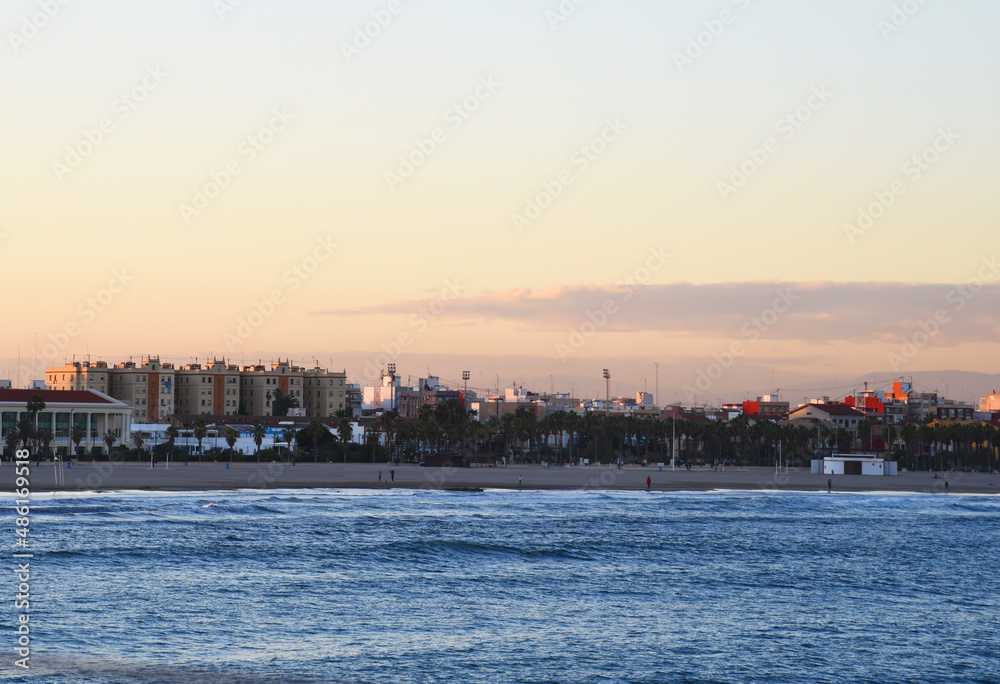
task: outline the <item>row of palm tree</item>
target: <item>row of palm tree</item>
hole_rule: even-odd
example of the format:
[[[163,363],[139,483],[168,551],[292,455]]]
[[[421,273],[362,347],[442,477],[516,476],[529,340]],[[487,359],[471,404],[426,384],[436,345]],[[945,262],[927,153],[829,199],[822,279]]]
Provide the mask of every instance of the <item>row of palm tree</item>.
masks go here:
[[[421,452],[460,449],[504,454],[514,460],[559,463],[585,458],[605,462],[668,461],[673,453],[679,460],[696,463],[732,463],[762,466],[774,465],[780,459],[785,464],[806,466],[810,459],[836,452],[882,451],[908,469],[941,469],[954,468],[987,470],[997,467],[1000,444],[1000,430],[987,423],[939,423],[928,420],[921,423],[885,424],[870,418],[863,419],[855,431],[832,425],[813,426],[758,420],[741,415],[728,422],[684,419],[608,416],[595,412],[582,415],[571,411],[559,411],[538,419],[529,407],[480,422],[455,400],[421,407],[415,420],[406,420],[393,411],[382,413],[377,424],[366,430],[374,449],[384,433],[390,458],[400,456],[418,458]]]
[[[994,425],[970,422],[941,423],[930,420],[885,426],[870,418],[863,419],[855,431],[824,425],[811,428],[800,424],[754,421],[742,414],[727,422],[603,415],[594,411],[583,415],[570,411],[558,411],[541,418],[525,406],[513,413],[490,417],[482,422],[456,400],[421,406],[415,420],[407,420],[394,411],[385,412],[364,431],[374,463],[383,435],[390,460],[417,460],[422,452],[449,450],[471,450],[503,454],[514,460],[559,463],[585,458],[600,461],[666,460],[673,456],[687,462],[729,462],[747,465],[771,465],[779,458],[792,465],[806,465],[809,459],[836,451],[881,449],[910,469],[924,470],[954,468],[991,470],[999,464],[1000,432]],[[322,441],[340,441],[346,463],[354,428],[345,415],[339,419],[335,438],[318,419],[301,429],[286,428],[281,436],[293,461],[301,443],[311,441],[313,460],[318,462]],[[50,428],[38,429],[38,414],[46,405],[37,394],[25,406],[32,418],[22,417],[6,436],[7,449],[14,450],[19,443],[40,455],[48,453],[55,438]],[[191,434],[198,442],[197,455],[201,461],[204,439],[210,431],[203,418],[194,422]],[[251,430],[258,462],[267,430],[259,423]],[[88,432],[83,425],[73,425],[69,435],[77,453]],[[174,425],[167,427],[165,449],[172,454],[180,431]],[[230,427],[223,435],[232,455],[240,433]],[[118,439],[114,431],[109,430],[102,436],[109,455]],[[139,453],[150,436],[137,431],[131,437]]]

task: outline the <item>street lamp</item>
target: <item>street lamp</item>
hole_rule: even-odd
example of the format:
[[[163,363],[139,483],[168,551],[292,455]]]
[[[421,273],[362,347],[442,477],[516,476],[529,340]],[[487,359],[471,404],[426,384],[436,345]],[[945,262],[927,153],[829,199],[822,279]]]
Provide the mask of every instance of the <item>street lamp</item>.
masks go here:
[[[608,369],[604,367],[603,372],[603,376],[606,381],[606,402],[605,406],[606,418],[609,414],[610,394],[610,374]]]
[[[463,395],[463,407],[467,399],[467,385],[469,378],[470,380],[471,375],[470,371],[466,370],[462,372],[462,376],[464,384]]]

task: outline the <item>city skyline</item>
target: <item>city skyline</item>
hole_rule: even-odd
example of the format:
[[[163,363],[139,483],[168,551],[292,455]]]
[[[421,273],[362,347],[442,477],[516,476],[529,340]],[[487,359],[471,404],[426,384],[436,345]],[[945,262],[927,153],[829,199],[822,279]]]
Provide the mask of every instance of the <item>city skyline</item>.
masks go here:
[[[360,379],[387,361],[453,378],[463,370],[565,390],[589,382],[599,394],[603,366],[624,389],[653,385],[652,363],[661,363],[661,392],[683,393],[718,364],[724,371],[698,398],[704,402],[851,379],[933,373],[952,386],[950,371],[1000,373],[994,343],[1000,328],[1000,212],[989,202],[997,177],[999,97],[992,88],[1000,61],[991,33],[1000,9],[984,3],[848,2],[818,8],[738,0],[713,4],[514,2],[498,8],[398,0],[332,7],[310,0],[292,6],[201,0],[138,8],[121,0],[68,4],[17,1],[6,9],[3,83],[16,103],[3,139],[14,163],[4,168],[0,252],[9,284],[0,366],[14,380],[16,361],[40,350],[32,372],[89,354],[111,360],[157,352],[165,358],[315,358]]]
[[[917,390],[937,393],[943,397],[974,403],[1000,386],[1000,374],[953,371],[920,371],[908,374],[872,373],[859,376],[818,377],[801,374],[776,374],[774,370],[761,366],[743,367],[741,372],[725,369],[715,360],[699,369],[692,384],[680,384],[679,377],[686,377],[689,364],[633,361],[611,365],[609,387],[612,398],[633,397],[641,391],[651,394],[658,406],[719,407],[726,403],[752,400],[766,394],[778,394],[793,406],[828,397],[833,400],[870,391],[887,390],[897,381],[912,381]],[[431,377],[454,389],[466,387],[481,396],[503,395],[506,388],[519,387],[540,394],[570,395],[575,398],[603,400],[606,389],[600,368],[590,369],[586,360],[574,363],[578,372],[563,376],[531,370],[531,359],[503,359],[504,367],[515,367],[520,362],[524,364],[521,372],[491,375],[476,365],[485,359],[471,356],[425,355],[410,358],[412,365],[389,362],[376,366],[371,355],[345,354],[339,360],[367,364],[368,372],[354,373],[348,370],[350,363],[337,365],[336,359],[281,357],[244,358],[232,357],[175,357],[152,354],[153,359],[179,369],[191,363],[206,368],[216,360],[239,369],[271,366],[286,362],[306,370],[316,368],[335,373],[347,371],[346,382],[363,387],[381,385],[380,375],[392,364],[404,386],[414,386],[420,378]],[[74,359],[76,363],[106,364],[110,367],[144,364],[150,357],[144,354],[120,358],[94,356]],[[7,367],[0,365],[0,375],[9,375]],[[469,381],[462,377],[469,367]],[[58,371],[59,365],[47,369]],[[38,380],[46,380],[44,372]]]

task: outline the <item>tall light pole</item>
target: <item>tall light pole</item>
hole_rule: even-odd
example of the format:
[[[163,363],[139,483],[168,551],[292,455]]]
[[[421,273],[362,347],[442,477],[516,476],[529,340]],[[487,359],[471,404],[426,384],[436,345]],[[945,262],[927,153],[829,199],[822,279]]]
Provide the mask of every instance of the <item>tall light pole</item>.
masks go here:
[[[467,385],[469,378],[470,380],[471,375],[470,371],[467,370],[462,372],[462,376],[464,384],[463,397],[463,404],[467,399]]]
[[[603,376],[606,381],[606,401],[605,408],[606,418],[609,414],[610,396],[610,374],[608,369],[604,367],[603,372]]]
[[[654,408],[658,407],[658,372],[659,362],[654,363],[655,369],[655,381]]]

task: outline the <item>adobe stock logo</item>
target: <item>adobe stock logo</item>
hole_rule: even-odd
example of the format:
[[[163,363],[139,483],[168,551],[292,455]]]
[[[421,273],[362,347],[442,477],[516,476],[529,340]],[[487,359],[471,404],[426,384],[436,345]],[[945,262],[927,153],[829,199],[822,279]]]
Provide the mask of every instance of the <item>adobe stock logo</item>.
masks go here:
[[[232,158],[219,170],[210,172],[207,181],[193,191],[190,203],[179,203],[178,208],[181,217],[188,226],[213,204],[222,192],[266,150],[289,125],[296,117],[285,108],[275,108],[272,112],[273,116],[266,125],[240,142],[236,151],[237,156]]]
[[[525,200],[523,211],[512,213],[511,221],[516,232],[520,234],[542,216],[545,211],[596,162],[609,150],[611,145],[617,141],[629,130],[630,126],[616,117],[606,119],[604,127],[601,132],[586,143],[578,147],[571,155],[569,160],[570,166],[565,168],[550,179],[542,183],[540,191]]]
[[[583,312],[584,320],[578,325],[570,328],[566,341],[555,344],[555,351],[561,362],[566,363],[568,358],[581,350],[588,342],[592,338],[608,324],[612,317],[619,313],[621,303],[629,301],[635,293],[650,282],[654,274],[662,268],[672,256],[662,247],[649,247],[649,254],[644,263],[633,270],[630,274],[615,282],[611,292],[616,295],[605,299],[597,309],[589,309]]]
[[[453,103],[442,115],[443,126],[436,127],[426,137],[414,139],[414,148],[409,153],[399,155],[395,169],[385,172],[384,177],[390,191],[395,192],[404,182],[412,177],[424,164],[428,163],[439,150],[449,139],[449,133],[457,131],[487,102],[494,96],[502,84],[491,75],[479,77],[477,84],[469,95]]]
[[[812,87],[810,93],[799,106],[787,112],[775,122],[774,130],[781,137],[768,137],[757,147],[748,148],[744,160],[740,163],[731,165],[728,179],[717,181],[717,188],[723,201],[727,202],[770,162],[781,149],[782,141],[789,141],[797,135],[809,121],[828,104],[834,94],[824,85]]]
[[[945,297],[945,301],[950,305],[950,309],[940,308],[935,311],[932,317],[918,322],[919,330],[904,338],[898,352],[889,352],[887,359],[894,372],[916,357],[922,349],[930,344],[953,320],[952,313],[961,312],[978,294],[983,288],[992,283],[1000,276],[1000,261],[997,256],[982,259],[982,265],[975,275],[962,284],[950,290]]]
[[[66,145],[64,157],[52,163],[52,167],[57,179],[61,181],[81,166],[85,160],[98,151],[110,136],[116,131],[119,124],[126,121],[164,82],[168,75],[160,66],[152,66],[147,68],[143,77],[130,89],[122,92],[110,105],[110,116],[102,117],[94,128],[83,130],[81,138],[74,144]]]
[[[23,17],[20,29],[16,33],[12,31],[8,33],[8,40],[15,55],[19,54],[20,50],[36,37],[43,28],[60,13],[62,9],[71,0],[41,0],[38,4],[40,10],[35,12],[30,16]]]
[[[891,39],[895,33],[899,32],[914,16],[920,12],[929,0],[905,0],[903,3],[893,5],[893,10],[888,19],[880,19],[877,23],[877,27],[885,40]]]
[[[340,46],[341,52],[348,65],[354,58],[360,55],[386,29],[391,25],[395,18],[402,12],[404,8],[400,0],[390,0],[384,9],[375,10],[371,12],[372,19],[363,25],[355,27],[353,38],[350,42],[342,42]]]
[[[762,336],[778,322],[781,316],[789,312],[794,305],[801,297],[793,292],[791,287],[776,290],[776,296],[770,306],[762,311],[759,315],[750,317],[741,328],[741,334],[746,343],[740,340],[733,340],[726,352],[713,354],[713,362],[706,367],[697,371],[695,385],[685,384],[682,388],[687,403],[691,404],[698,403],[700,395],[709,391],[716,381],[720,380],[736,362],[748,352],[748,345],[756,343]]]
[[[933,143],[907,161],[902,168],[902,176],[892,181],[884,188],[873,192],[873,201],[856,209],[857,215],[855,220],[844,224],[843,229],[848,240],[852,244],[859,238],[864,236],[914,184],[921,180],[936,164],[941,161],[946,153],[954,147],[961,137],[951,126],[937,128],[937,135]]]
[[[240,349],[243,342],[247,340],[270,319],[275,315],[279,308],[288,302],[288,293],[297,291],[303,284],[317,272],[320,266],[331,259],[340,246],[331,237],[315,239],[316,245],[308,255],[282,273],[281,280],[283,287],[274,288],[261,300],[255,299],[252,303],[252,309],[244,316],[239,317],[232,332],[223,333],[223,341],[230,352]]]

